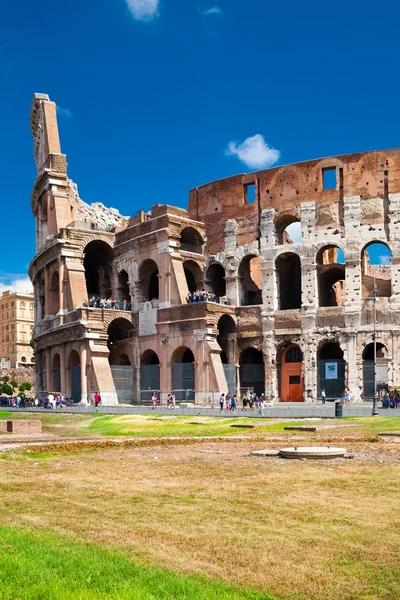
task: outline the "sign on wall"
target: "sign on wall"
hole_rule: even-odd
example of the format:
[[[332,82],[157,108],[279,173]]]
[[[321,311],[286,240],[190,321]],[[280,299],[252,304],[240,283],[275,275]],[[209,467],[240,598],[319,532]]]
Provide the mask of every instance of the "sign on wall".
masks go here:
[[[337,362],[326,362],[325,367],[325,378],[328,379],[337,379],[338,377],[338,366]]]
[[[139,312],[139,336],[153,335],[157,333],[156,322],[157,324],[157,309],[153,308],[151,302],[145,302],[143,310]]]

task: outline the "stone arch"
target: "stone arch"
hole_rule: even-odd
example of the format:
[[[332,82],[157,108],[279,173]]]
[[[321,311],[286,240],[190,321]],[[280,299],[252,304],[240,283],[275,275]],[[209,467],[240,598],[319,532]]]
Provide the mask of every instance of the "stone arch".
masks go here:
[[[202,236],[198,230],[191,226],[189,226],[182,229],[180,236],[180,250],[185,251],[202,254],[203,248],[204,240]]]
[[[160,361],[156,352],[151,349],[147,349],[142,354],[140,358],[140,402],[143,404],[150,403],[152,399],[152,396],[155,392],[159,398],[160,390]]]
[[[391,266],[392,252],[390,246],[385,242],[378,240],[371,240],[362,248],[361,253],[362,287],[362,298],[374,297],[374,281],[376,288],[378,298],[386,297],[390,297],[392,292],[392,274]]]
[[[57,351],[52,357],[51,370],[51,391],[56,392],[62,392],[61,387],[61,362],[60,355]]]
[[[159,269],[157,263],[151,259],[146,259],[141,264],[138,270],[139,280],[139,289],[141,297],[141,301],[149,301],[159,299]]]
[[[124,353],[119,356],[118,364],[121,366],[131,366],[131,361],[128,355],[129,354]]]
[[[279,390],[279,394],[281,401],[288,402],[299,402],[303,400],[304,383],[303,380],[303,353],[299,344],[290,342],[277,351],[277,357]]]
[[[184,271],[189,292],[194,292],[203,288],[203,273],[201,268],[197,262],[190,260],[186,260],[183,264]]]
[[[86,283],[88,297],[97,296],[107,298],[111,296],[112,292],[111,286],[112,268],[112,264],[114,256],[113,248],[106,241],[95,239],[86,244],[84,251],[84,263]]]
[[[225,270],[221,263],[216,262],[212,262],[209,266],[206,272],[205,281],[206,288],[217,296],[218,299],[226,295],[226,291]]]
[[[107,330],[108,339],[107,343],[109,350],[109,365],[119,365],[119,357],[123,354],[129,354],[127,346],[134,335],[134,327],[131,321],[123,317],[118,317],[110,321]]]
[[[364,347],[362,355],[363,373],[363,399],[373,399],[375,392],[381,389],[388,389],[388,378],[389,356],[388,350],[385,344],[377,341],[376,346],[376,382],[375,379],[374,348],[374,344],[372,341]]]
[[[242,306],[262,304],[262,274],[261,270],[262,266],[260,258],[255,254],[248,254],[241,260],[238,271],[240,290],[240,303]]]
[[[318,396],[320,397],[323,389],[325,389],[327,398],[335,399],[339,398],[345,387],[345,367],[344,352],[338,342],[333,340],[324,340],[319,344],[317,354],[318,386]]]
[[[154,350],[150,349],[147,349],[147,350],[143,352],[140,358],[140,362],[141,366],[146,365],[159,365],[160,363],[159,358],[157,354]]]
[[[282,245],[287,245],[293,243],[301,243],[301,222],[297,211],[291,211],[284,214],[280,213],[277,218],[275,224],[275,228],[277,244]],[[287,228],[296,223],[299,224],[299,230],[300,240],[296,239],[296,240],[290,238],[290,232]]]
[[[275,262],[277,280],[278,300],[278,306],[279,310],[301,309],[301,263],[299,255],[292,252],[279,254]]]
[[[185,346],[182,346],[175,349],[171,356],[172,390],[175,395],[177,400],[182,402],[193,402],[195,399],[195,358],[191,349]]]
[[[50,285],[49,304],[50,304],[49,309],[49,314],[54,315],[58,313],[60,309],[60,285],[59,274],[58,270],[54,270],[51,277]]]
[[[346,291],[345,284],[345,260],[343,251],[338,245],[330,244],[321,247],[316,254],[319,307],[343,306],[345,302],[345,295]]]
[[[253,390],[258,395],[264,393],[265,383],[265,377],[264,360],[262,352],[254,347],[250,346],[240,352],[239,361],[240,383],[241,392],[245,392],[248,389]]]
[[[68,388],[70,392],[73,402],[76,403],[80,402],[81,398],[81,368],[80,355],[76,349],[71,349],[68,356],[67,365],[67,374]]]
[[[220,317],[217,326],[218,332],[217,341],[221,349],[221,360],[223,364],[234,364],[235,360],[234,344],[237,337],[237,326],[235,321],[231,315],[225,314]]]
[[[122,270],[118,272],[118,297],[122,304],[124,302],[131,304],[131,300],[129,284],[129,276],[126,270],[122,268]]]

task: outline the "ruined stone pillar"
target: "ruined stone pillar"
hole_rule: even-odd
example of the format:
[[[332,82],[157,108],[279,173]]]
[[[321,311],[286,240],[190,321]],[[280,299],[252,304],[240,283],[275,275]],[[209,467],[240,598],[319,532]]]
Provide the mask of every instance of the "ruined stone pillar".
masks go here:
[[[65,347],[63,344],[60,349],[60,384],[61,390],[60,390],[63,400],[66,397],[67,377],[65,365]]]
[[[81,366],[81,403],[88,404],[87,383],[87,351],[86,346],[81,346],[80,352]]]
[[[351,245],[348,249],[346,256],[346,278],[345,282],[346,288],[346,301],[345,305],[346,327],[354,328],[359,327],[362,307],[362,277],[360,252],[358,246]]]
[[[273,260],[263,261],[262,274],[262,292],[263,304],[266,310],[271,313],[277,310],[278,304],[276,273],[275,264]]]
[[[226,292],[228,304],[234,306],[240,306],[239,290],[240,291],[240,278],[236,275],[234,276],[225,276],[226,286]]]
[[[354,396],[354,400],[359,401],[361,397],[361,393],[359,369],[357,358],[357,335],[355,331],[352,331],[347,333],[347,349],[345,353],[345,358],[347,362],[347,384]],[[362,371],[362,360],[361,362],[361,373]]]
[[[304,401],[309,402],[316,402],[318,398],[317,395],[317,352],[316,345],[309,337],[304,337],[303,352],[303,371],[304,393]]]

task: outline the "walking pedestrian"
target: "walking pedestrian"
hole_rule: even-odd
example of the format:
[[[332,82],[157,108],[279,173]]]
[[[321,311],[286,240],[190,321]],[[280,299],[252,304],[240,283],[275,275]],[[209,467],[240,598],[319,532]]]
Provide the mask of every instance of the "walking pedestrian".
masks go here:
[[[223,412],[225,403],[225,395],[223,392],[220,397],[220,401],[219,399],[220,404],[220,408],[221,412]]]
[[[321,394],[322,405],[325,405],[326,403],[326,394],[325,389],[322,389]]]
[[[152,409],[155,410],[157,406],[157,400],[158,402],[157,394],[154,392],[152,396]]]
[[[101,401],[101,397],[99,392],[97,391],[94,395],[94,399],[95,407],[97,408],[99,405]]]

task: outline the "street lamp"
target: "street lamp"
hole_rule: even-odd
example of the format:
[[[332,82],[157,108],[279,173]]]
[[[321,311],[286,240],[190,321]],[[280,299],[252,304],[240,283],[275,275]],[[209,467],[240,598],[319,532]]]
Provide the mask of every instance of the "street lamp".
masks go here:
[[[372,412],[372,416],[378,416],[377,403],[378,396],[377,385],[377,354],[376,331],[376,305],[378,298],[378,293],[375,278],[375,276],[373,282],[374,287],[373,294],[373,346],[374,368],[374,391]]]

